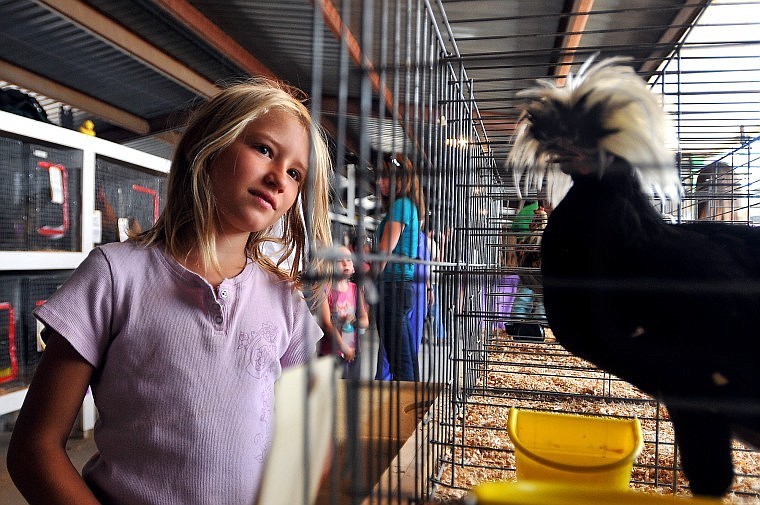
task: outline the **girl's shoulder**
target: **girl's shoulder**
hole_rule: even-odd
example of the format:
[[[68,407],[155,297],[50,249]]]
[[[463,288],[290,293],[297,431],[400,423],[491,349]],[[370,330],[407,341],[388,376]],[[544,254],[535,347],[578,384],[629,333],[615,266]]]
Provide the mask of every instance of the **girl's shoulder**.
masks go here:
[[[106,263],[113,276],[125,279],[136,273],[145,272],[149,270],[153,271],[157,268],[164,270],[176,271],[180,276],[184,277],[181,267],[166,254],[162,246],[158,245],[147,246],[130,240],[122,242],[117,242],[99,245],[92,250],[89,255],[89,260],[97,262]]]
[[[120,254],[143,253],[157,246],[148,246],[130,239],[120,242],[112,242],[98,245],[94,248],[106,251],[112,254]]]
[[[416,207],[416,206],[413,200],[408,196],[404,195],[405,196],[400,196],[394,201],[394,205],[399,206],[405,206],[403,207],[409,206]]]
[[[394,214],[394,220],[403,219],[407,220],[412,219],[418,219],[418,210],[414,202],[408,196],[404,196],[397,199],[393,202],[392,210],[388,214]]]
[[[115,242],[98,245],[92,250],[90,254],[101,254],[110,262],[124,266],[128,266],[129,263],[123,264],[123,262],[135,261],[141,258],[146,258],[154,253],[154,249],[158,246],[145,246],[131,240],[127,240],[123,242]]]

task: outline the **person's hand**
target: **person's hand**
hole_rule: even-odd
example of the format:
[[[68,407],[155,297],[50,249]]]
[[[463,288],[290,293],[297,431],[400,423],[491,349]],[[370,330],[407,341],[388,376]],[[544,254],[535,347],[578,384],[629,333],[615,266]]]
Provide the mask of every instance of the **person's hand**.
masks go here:
[[[344,361],[350,362],[354,361],[356,355],[355,350],[355,349],[344,345],[340,348],[342,353]]]
[[[427,304],[429,305],[433,305],[435,301],[435,294],[433,289],[431,288],[427,288]]]

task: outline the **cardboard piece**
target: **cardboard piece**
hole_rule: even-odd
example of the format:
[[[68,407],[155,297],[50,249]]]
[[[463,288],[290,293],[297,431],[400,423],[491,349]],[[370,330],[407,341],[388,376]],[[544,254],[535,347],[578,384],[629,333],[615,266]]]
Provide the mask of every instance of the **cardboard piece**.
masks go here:
[[[336,399],[336,386],[340,371],[333,356],[327,356],[313,360],[308,364],[284,370],[275,388],[275,424],[272,444],[264,472],[258,500],[259,505],[306,505],[314,503],[332,446],[332,436],[334,424]]]

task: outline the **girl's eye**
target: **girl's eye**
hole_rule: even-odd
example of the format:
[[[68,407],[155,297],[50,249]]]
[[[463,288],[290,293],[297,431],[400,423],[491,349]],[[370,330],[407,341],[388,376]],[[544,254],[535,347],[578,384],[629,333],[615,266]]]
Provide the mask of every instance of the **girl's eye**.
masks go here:
[[[252,146],[255,150],[266,156],[270,156],[271,155],[271,151],[268,146],[259,144],[257,144]]]
[[[294,169],[289,169],[288,171],[287,169],[287,174],[293,179],[298,182],[299,182],[303,179],[303,175],[300,170]]]

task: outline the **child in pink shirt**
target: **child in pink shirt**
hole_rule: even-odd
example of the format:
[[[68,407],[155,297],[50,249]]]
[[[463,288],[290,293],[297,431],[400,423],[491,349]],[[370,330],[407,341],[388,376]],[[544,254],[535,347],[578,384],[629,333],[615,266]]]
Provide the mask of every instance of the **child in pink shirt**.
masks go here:
[[[321,306],[320,321],[325,334],[320,345],[320,355],[338,354],[345,362],[344,378],[358,378],[359,373],[358,358],[360,347],[360,336],[364,335],[369,324],[368,313],[361,290],[350,279],[355,271],[351,252],[345,245],[337,248],[340,257],[335,263],[335,280],[330,288],[326,299]]]

